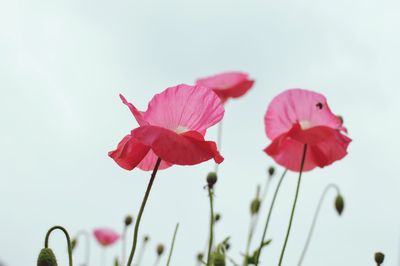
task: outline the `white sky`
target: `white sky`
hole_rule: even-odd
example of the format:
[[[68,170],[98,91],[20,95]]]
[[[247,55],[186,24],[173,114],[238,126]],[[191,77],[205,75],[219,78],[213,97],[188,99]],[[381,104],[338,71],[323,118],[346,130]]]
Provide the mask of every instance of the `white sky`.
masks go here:
[[[223,214],[223,220],[216,227],[217,240],[232,236],[231,256],[240,261],[240,253],[244,250],[249,220],[248,205],[257,184],[265,181],[265,169],[273,162],[261,150],[269,143],[264,132],[263,118],[267,105],[273,96],[285,89],[295,87],[307,88],[325,93],[333,111],[344,116],[352,140],[346,159],[324,169],[305,174],[291,236],[284,265],[296,265],[321,191],[332,181],[340,186],[345,197],[346,207],[343,217],[338,218],[330,204],[334,196],[332,192],[325,205],[304,265],[373,265],[373,254],[377,249],[387,253],[385,265],[397,265],[400,215],[398,204],[400,200],[399,139],[399,71],[400,50],[398,1],[376,0],[296,1],[214,1],[111,1],[14,1],[0,0],[0,121],[1,128],[0,149],[0,260],[11,266],[34,265],[38,252],[42,247],[46,229],[55,224],[64,224],[73,236],[78,230],[104,226],[120,229],[125,214],[137,212],[150,174],[139,170],[128,172],[119,167],[106,155],[136,123],[127,108],[120,103],[118,93],[123,92],[129,100],[144,110],[153,94],[178,83],[192,83],[196,78],[228,70],[248,71],[256,80],[255,88],[239,101],[230,101],[226,107],[222,152],[226,159],[221,166],[215,208]],[[203,248],[208,230],[208,201],[204,187],[206,173],[214,167],[211,161],[194,167],[174,167],[159,173],[142,221],[141,232],[151,234],[152,240],[143,265],[153,265],[155,245],[159,242],[169,244],[176,221],[181,224],[172,265],[194,265],[195,254]],[[279,197],[269,232],[273,242],[263,253],[262,260],[265,265],[276,264],[286,228],[297,177],[292,173],[286,179]],[[61,235],[54,235],[51,242],[61,265],[67,265],[64,240]],[[93,245],[91,265],[99,265],[100,249]],[[120,251],[117,246],[108,251],[109,262]],[[208,139],[216,139],[216,129],[208,132]],[[77,251],[76,266],[82,260],[82,251]],[[262,220],[266,220],[264,206]]]

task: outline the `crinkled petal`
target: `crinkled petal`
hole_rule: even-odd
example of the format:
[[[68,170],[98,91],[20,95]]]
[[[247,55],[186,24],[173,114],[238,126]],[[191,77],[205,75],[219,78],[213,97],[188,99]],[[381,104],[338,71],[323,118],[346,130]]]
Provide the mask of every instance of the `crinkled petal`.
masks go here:
[[[150,150],[150,147],[143,144],[129,134],[122,139],[118,145],[116,150],[109,152],[108,155],[121,167],[127,170],[131,170],[135,168],[146,156]]]
[[[235,98],[243,96],[254,84],[254,80],[250,80],[248,77],[248,74],[240,72],[227,72],[208,77],[199,79],[196,82],[197,85],[208,87],[214,90],[215,93],[220,97],[223,102],[230,98]]]
[[[206,161],[213,158],[217,163],[221,163],[224,160],[217,150],[216,143],[209,141],[205,141],[202,135],[197,132],[187,132],[183,134],[178,134],[170,130],[156,126],[144,126],[136,129],[131,132],[131,135],[136,139],[145,145],[150,146],[154,153],[159,157],[171,164],[186,165],[194,165]]]
[[[158,156],[151,150],[150,150],[137,167],[145,171],[151,171],[153,170],[158,158]],[[173,165],[169,163],[163,160],[162,160],[159,166],[159,170],[162,170],[168,168],[172,166]]]
[[[140,126],[146,125],[150,124],[143,118],[143,112],[139,111],[133,104],[128,102],[122,94],[120,94],[120,97],[122,101],[130,110],[134,116]]]
[[[341,121],[337,116],[332,113],[327,103],[326,99],[322,94],[302,89],[290,89],[278,95],[273,99],[268,108],[265,117],[265,128],[267,136],[272,140],[291,129],[294,124],[299,123],[306,127],[305,129],[317,126],[325,126],[335,129],[346,130],[342,126]]]
[[[224,109],[218,97],[211,89],[200,86],[191,86],[182,84],[177,86],[169,88],[159,94],[155,95],[149,104],[148,109],[143,115],[144,119],[151,125],[158,126],[169,129],[178,133],[182,133],[188,131],[192,131],[205,132],[210,127],[219,122],[223,117],[224,113]]]
[[[315,139],[308,143],[308,149],[303,171],[309,171],[316,167],[323,167],[329,165],[338,160],[342,159],[347,153],[347,148],[351,140],[351,139],[344,135],[338,130],[328,129],[332,131],[328,133],[323,140],[316,142]],[[304,142],[304,138],[296,139],[292,137],[291,132],[285,133],[273,140],[273,141],[264,151],[274,159],[279,164],[293,171],[300,171],[300,167],[304,146],[308,142]]]

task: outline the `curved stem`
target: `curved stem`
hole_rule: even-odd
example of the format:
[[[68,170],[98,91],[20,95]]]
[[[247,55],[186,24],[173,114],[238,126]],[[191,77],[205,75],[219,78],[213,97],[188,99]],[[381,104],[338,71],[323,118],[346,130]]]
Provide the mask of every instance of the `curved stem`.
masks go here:
[[[154,168],[147,188],[141,205],[137,219],[135,224],[133,242],[132,248],[130,254],[128,261],[127,266],[130,266],[132,262],[136,248],[137,242],[138,232],[141,219],[147,200],[149,196],[150,192],[151,189],[156,176],[157,171],[161,162],[161,158],[158,158]]]
[[[90,238],[88,232],[84,230],[82,230],[78,232],[76,236],[76,239],[78,239],[81,235],[84,236],[86,244],[85,249],[85,261],[84,265],[87,266],[89,265],[90,249]]]
[[[177,224],[174,231],[172,242],[168,258],[167,263],[166,265],[169,266],[173,251],[174,246],[177,233],[179,227],[179,223],[177,223]]]
[[[307,239],[300,258],[298,264],[298,266],[300,266],[302,263],[304,259],[305,255],[307,251],[313,234],[316,224],[319,215],[320,209],[321,211],[322,204],[328,191],[332,188],[336,190],[337,194],[340,194],[340,190],[338,186],[335,184],[330,184],[328,185],[327,185],[323,192],[321,196],[316,210],[314,215],[310,229],[308,235]]]
[[[287,169],[285,169],[285,170],[281,176],[274,193],[273,197],[268,213],[266,222],[263,233],[259,248],[257,254],[256,261],[255,259],[256,263],[255,265],[257,266],[259,262],[259,258],[262,250],[266,235],[270,220],[274,205],[283,180],[287,172]]]
[[[301,161],[299,176],[297,184],[296,192],[291,214],[289,224],[287,231],[285,240],[281,253],[279,261],[278,266],[281,266],[282,264],[283,259],[288,240],[290,233],[291,228],[295,210],[296,205],[299,193],[301,181],[302,174],[304,166],[307,150],[307,144],[305,144]]]
[[[45,239],[45,248],[48,248],[48,244],[50,235],[52,232],[52,231],[57,230],[57,229],[62,231],[65,235],[66,236],[68,252],[69,262],[69,266],[73,266],[72,254],[72,250],[70,237],[67,231],[64,227],[60,226],[55,226],[51,228],[50,228],[47,233]]]
[[[209,196],[210,206],[210,231],[208,249],[207,262],[207,266],[211,266],[211,252],[213,240],[213,235],[214,219],[213,200],[213,194],[212,189],[208,187]]]
[[[218,124],[217,129],[217,147],[219,151],[221,151],[222,141],[222,122],[221,120]],[[215,165],[214,172],[217,173],[218,173],[218,170],[219,164],[216,163]]]

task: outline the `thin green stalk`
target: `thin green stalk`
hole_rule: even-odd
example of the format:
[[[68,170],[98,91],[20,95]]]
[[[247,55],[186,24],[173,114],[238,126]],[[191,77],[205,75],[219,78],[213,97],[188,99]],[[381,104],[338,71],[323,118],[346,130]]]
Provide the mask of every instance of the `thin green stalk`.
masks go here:
[[[85,246],[85,260],[84,258],[85,263],[82,265],[89,265],[90,251],[90,238],[88,232],[84,230],[82,230],[78,232],[76,236],[76,240],[77,238],[78,240],[81,235],[84,236],[86,245]]]
[[[174,246],[177,233],[179,227],[179,223],[177,223],[177,224],[174,231],[172,242],[168,258],[167,263],[166,265],[169,266],[173,251]]]
[[[313,219],[308,235],[307,239],[300,258],[298,264],[298,266],[301,266],[310,243],[319,215],[322,205],[323,202],[328,191],[332,188],[336,190],[337,194],[340,194],[340,190],[338,186],[335,184],[329,184],[324,190],[321,196],[316,210],[314,215]]]
[[[126,225],[124,225],[122,236],[122,240],[121,238],[122,243],[121,248],[122,248],[121,261],[121,265],[125,265],[126,255],[126,238],[127,230],[128,226]]]
[[[211,188],[209,186],[208,188],[210,205],[210,231],[208,249],[207,262],[207,266],[211,266],[211,254],[213,239],[214,218],[213,201],[213,193]]]
[[[268,213],[266,222],[263,233],[262,237],[258,251],[256,259],[256,266],[259,264],[259,259],[263,248],[263,244],[265,240],[267,231],[269,224],[271,216],[275,203],[277,196],[284,178],[287,172],[287,169],[285,169],[285,170],[281,176],[274,193],[273,197]]]
[[[286,236],[283,247],[281,253],[279,261],[278,266],[281,266],[282,264],[283,259],[288,240],[290,233],[291,228],[295,210],[298,197],[300,188],[302,174],[304,166],[307,150],[307,144],[305,144],[304,147],[302,158],[301,162],[299,176],[296,191],[295,197],[294,201],[290,218],[289,225],[287,231]]]
[[[45,248],[48,248],[49,238],[52,231],[57,230],[57,229],[62,231],[65,235],[66,236],[68,253],[69,262],[69,266],[73,266],[72,253],[72,249],[70,237],[67,231],[64,227],[60,226],[55,226],[51,228],[50,228],[47,233],[45,239]]]
[[[132,248],[130,254],[128,261],[127,266],[131,266],[133,258],[135,253],[137,242],[138,232],[141,219],[145,206],[151,190],[154,181],[156,176],[157,171],[161,162],[161,158],[158,158],[153,171],[147,188],[141,205],[137,219],[135,224],[133,242]]]
[[[141,265],[141,261],[143,257],[147,243],[148,243],[148,239],[147,242],[144,238],[143,240],[143,244],[140,250],[139,249],[139,254],[135,265],[137,266]]]

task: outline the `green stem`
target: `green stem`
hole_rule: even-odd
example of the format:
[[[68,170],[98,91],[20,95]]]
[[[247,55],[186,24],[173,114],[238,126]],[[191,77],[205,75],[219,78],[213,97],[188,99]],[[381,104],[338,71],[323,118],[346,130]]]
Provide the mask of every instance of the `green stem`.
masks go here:
[[[281,176],[277,186],[274,193],[273,197],[268,213],[266,222],[263,233],[259,248],[257,254],[256,261],[255,265],[257,266],[259,263],[259,259],[263,248],[263,244],[265,240],[267,231],[269,224],[271,216],[275,203],[277,196],[284,178],[287,172],[287,169],[285,169],[285,170]]]
[[[299,193],[301,181],[302,174],[304,166],[307,150],[307,144],[305,144],[301,161],[299,176],[297,184],[296,192],[291,214],[289,224],[287,231],[286,236],[283,247],[281,253],[279,261],[278,266],[281,266],[282,264],[283,259],[288,240],[290,233],[291,228],[295,210],[296,205]]]
[[[213,240],[213,235],[214,219],[213,200],[213,194],[212,189],[208,187],[209,198],[210,204],[210,231],[208,249],[207,262],[207,266],[211,266],[211,252]]]
[[[86,245],[85,246],[85,263],[82,265],[89,265],[90,249],[90,237],[87,231],[83,230],[82,230],[78,232],[76,236],[76,240],[77,238],[78,240],[81,235],[84,236]]]
[[[48,248],[49,238],[52,231],[57,230],[57,229],[62,231],[65,235],[66,236],[68,252],[69,262],[69,266],[73,266],[72,254],[72,250],[70,237],[67,231],[64,227],[60,226],[55,226],[51,228],[50,228],[47,233],[45,239],[45,248]]]
[[[177,224],[174,231],[172,242],[168,258],[167,263],[166,265],[169,266],[173,251],[174,246],[177,233],[179,227],[179,223],[177,223]]]
[[[136,264],[133,265],[136,266],[134,265],[138,266],[141,265],[141,261],[143,257],[147,243],[148,241],[143,240],[143,244],[140,250],[139,249],[139,253]]]
[[[324,190],[321,196],[316,210],[314,215],[313,219],[308,235],[307,239],[300,258],[298,264],[298,266],[301,266],[310,243],[319,215],[322,205],[323,202],[328,191],[332,188],[336,190],[337,194],[340,194],[340,190],[338,186],[335,184],[329,184]]]
[[[133,258],[135,253],[137,242],[138,232],[141,219],[147,200],[149,196],[150,192],[151,189],[156,176],[157,171],[161,162],[161,158],[158,158],[153,171],[147,188],[141,205],[137,219],[135,224],[134,233],[133,243],[132,247],[128,261],[127,266],[131,266]]]

